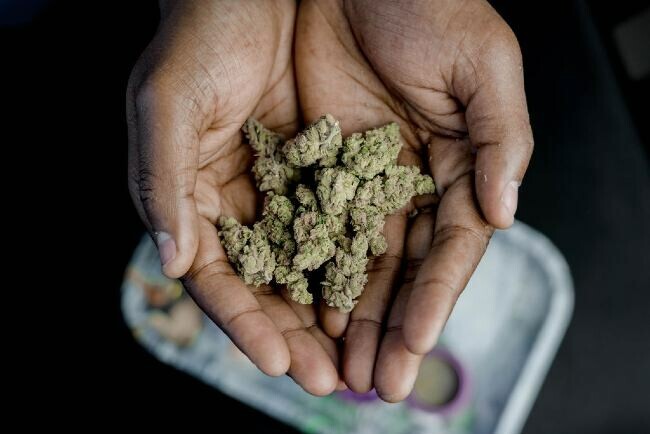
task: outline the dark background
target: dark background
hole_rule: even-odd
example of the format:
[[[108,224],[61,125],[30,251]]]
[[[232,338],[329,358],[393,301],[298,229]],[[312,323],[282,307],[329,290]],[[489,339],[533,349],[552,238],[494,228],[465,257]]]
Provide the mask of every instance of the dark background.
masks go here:
[[[513,27],[522,47],[531,117],[537,146],[521,191],[518,218],[545,233],[564,253],[572,269],[576,294],[574,317],[523,433],[650,433],[650,187],[648,160],[650,119],[645,108],[650,95],[648,75],[639,81],[628,78],[611,35],[613,27],[648,6],[647,2],[521,2],[496,1],[492,3]],[[158,20],[156,2],[41,2],[46,4],[32,19],[33,11],[3,10],[0,32],[2,97],[8,109],[6,126],[17,129],[22,159],[9,158],[13,150],[5,151],[5,161],[39,174],[43,183],[37,192],[44,202],[56,197],[57,203],[38,214],[39,221],[67,220],[60,242],[72,244],[75,237],[74,255],[63,254],[63,248],[54,251],[65,266],[58,269],[58,277],[76,289],[66,296],[75,307],[60,319],[77,333],[69,333],[70,343],[83,351],[66,361],[67,366],[86,386],[80,400],[93,403],[97,394],[112,395],[110,407],[94,406],[109,419],[134,416],[151,424],[193,420],[218,423],[222,418],[236,419],[242,432],[290,432],[289,428],[160,363],[137,345],[122,321],[119,305],[119,289],[124,268],[142,232],[126,188],[125,86],[131,67],[153,34]]]

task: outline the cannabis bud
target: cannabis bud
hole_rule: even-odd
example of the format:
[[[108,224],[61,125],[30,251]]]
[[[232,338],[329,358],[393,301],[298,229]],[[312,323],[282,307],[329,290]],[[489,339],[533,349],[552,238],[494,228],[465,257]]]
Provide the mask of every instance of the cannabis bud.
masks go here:
[[[388,246],[382,232],[386,215],[393,213],[408,203],[413,196],[435,193],[432,177],[420,173],[418,167],[397,165],[397,157],[401,147],[398,124],[393,123],[343,139],[338,121],[328,114],[321,117],[294,138],[284,141],[283,137],[267,129],[252,118],[243,125],[243,132],[258,156],[252,169],[259,191],[267,193],[262,218],[250,228],[242,225],[233,218],[223,216],[218,219],[219,235],[229,260],[246,284],[259,285],[273,282],[286,286],[292,299],[299,303],[308,304],[313,303],[313,294],[310,290],[310,280],[321,279],[321,298],[330,306],[347,313],[353,309],[367,282],[366,267],[369,257],[384,254]]]

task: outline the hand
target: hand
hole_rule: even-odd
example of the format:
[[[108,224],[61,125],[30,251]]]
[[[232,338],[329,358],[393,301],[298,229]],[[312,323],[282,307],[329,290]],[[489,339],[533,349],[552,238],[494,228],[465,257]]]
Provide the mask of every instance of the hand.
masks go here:
[[[400,401],[411,392],[422,357],[433,348],[456,301],[484,253],[494,227],[505,228],[512,225],[517,204],[517,189],[527,167],[533,145],[524,91],[520,51],[515,36],[495,11],[483,0],[450,1],[324,0],[304,0],[300,6],[296,28],[295,59],[300,103],[306,123],[329,111],[340,120],[345,135],[394,121],[400,123],[404,144],[398,163],[419,166],[434,176],[440,201],[436,209],[430,208],[409,221],[407,215],[417,204],[412,203],[404,212],[386,218],[385,233],[389,246],[386,254],[369,262],[369,284],[349,317],[329,308],[322,308],[321,321],[326,332],[335,337],[345,334],[342,367],[344,380],[353,391],[364,392],[374,387],[385,401]],[[405,261],[405,273],[399,271]]]
[[[165,275],[172,278],[181,277],[193,299],[231,338],[236,345],[264,372],[270,375],[288,374],[307,391],[319,395],[330,394],[338,383],[336,345],[315,325],[317,316],[312,306],[297,305],[268,287],[247,287],[233,271],[219,242],[215,223],[219,215],[232,216],[243,222],[252,223],[261,202],[249,171],[253,157],[251,147],[241,142],[240,128],[249,116],[254,116],[268,127],[292,136],[299,125],[291,53],[296,4],[292,0],[281,1],[234,2],[222,1],[187,1],[162,4],[162,21],[155,37],[133,70],[128,89],[127,110],[129,129],[129,185],[131,194],[140,216],[158,245]]]

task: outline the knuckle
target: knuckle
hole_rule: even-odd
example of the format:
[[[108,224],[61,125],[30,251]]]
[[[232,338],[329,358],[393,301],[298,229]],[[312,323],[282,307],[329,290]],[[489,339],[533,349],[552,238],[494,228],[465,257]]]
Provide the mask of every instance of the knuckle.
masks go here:
[[[419,258],[413,258],[408,261],[405,271],[404,270],[403,284],[406,285],[412,284],[415,280],[421,266],[425,259]]]
[[[402,261],[402,256],[398,254],[390,254],[388,252],[380,256],[374,258],[370,261],[368,265],[367,270],[369,274],[374,274],[389,275],[394,274],[398,271]]]
[[[160,211],[164,209],[163,197],[160,185],[160,180],[154,171],[146,164],[141,164],[138,168],[131,172],[129,183],[131,196],[135,202],[139,202],[148,218],[155,220],[159,217]]]
[[[130,89],[130,100],[127,104],[127,119],[130,124],[135,124],[144,131],[152,132],[160,129],[165,130],[167,135],[172,134],[167,140],[171,141],[195,135],[201,126],[200,122],[206,117],[203,108],[203,100],[187,88],[182,78],[164,70],[160,70],[148,74]],[[174,125],[175,129],[169,132],[169,125]],[[159,123],[164,120],[164,126]]]
[[[524,141],[524,145],[527,152],[528,159],[530,159],[530,155],[531,155],[534,149],[535,145],[534,140],[531,132],[530,136],[532,136],[528,139]],[[530,129],[530,127],[527,128]]]
[[[288,341],[298,337],[300,337],[307,333],[306,329],[304,327],[300,326],[301,327],[287,327],[280,330],[281,335]]]
[[[146,209],[150,209],[150,205],[155,199],[155,188],[154,173],[145,168],[139,168],[137,175],[137,184],[138,188],[137,190],[138,196],[141,202]]]
[[[228,317],[224,319],[222,324],[223,328],[227,330],[231,329],[235,326],[237,322],[241,320],[245,320],[252,316],[258,315],[262,313],[262,309],[258,306],[254,306],[235,313]]]
[[[223,277],[236,277],[238,278],[231,266],[224,258],[216,257],[218,258],[212,258],[202,261],[197,259],[192,265],[186,274],[181,279],[182,283],[188,287],[201,286],[201,283],[214,280],[216,281],[225,279]]]
[[[159,103],[165,91],[165,87],[164,80],[160,74],[156,73],[151,73],[144,77],[133,89],[133,97],[136,108],[141,109],[149,107]]]
[[[436,277],[431,277],[424,280],[417,281],[415,282],[413,290],[417,290],[428,289],[434,288],[443,290],[443,292],[449,295],[456,297],[461,292],[463,288],[458,288],[453,282],[446,278]]]
[[[381,318],[373,317],[367,316],[369,317],[352,317],[350,320],[350,326],[352,327],[365,328],[369,328],[377,331],[381,330],[383,326]]]
[[[490,51],[501,56],[506,56],[512,59],[515,63],[520,64],[521,62],[521,49],[517,38],[514,32],[508,24],[504,21],[500,19],[500,23],[490,39],[489,44],[489,51]]]
[[[135,203],[140,203],[147,214],[152,217],[159,211],[171,206],[170,204],[179,200],[192,199],[194,195],[194,186],[192,181],[197,170],[190,166],[179,165],[179,167],[165,172],[155,166],[154,162],[144,159],[140,159],[138,166],[128,170],[128,185],[130,195]]]
[[[160,67],[148,72],[141,76],[139,80],[135,80],[130,86],[129,94],[136,112],[141,113],[155,107],[165,106],[169,110],[169,114],[186,122],[197,114],[205,114],[205,102],[213,99],[211,93],[201,88],[197,81],[203,83],[199,79],[185,73],[175,72],[167,67]],[[209,83],[205,86],[210,86],[210,80],[202,80]]]
[[[447,243],[455,239],[460,240],[467,240],[477,244],[482,252],[486,250],[491,236],[491,229],[486,225],[480,228],[471,228],[463,225],[453,224],[444,227],[437,231],[434,237],[433,247],[437,247],[445,243]]]

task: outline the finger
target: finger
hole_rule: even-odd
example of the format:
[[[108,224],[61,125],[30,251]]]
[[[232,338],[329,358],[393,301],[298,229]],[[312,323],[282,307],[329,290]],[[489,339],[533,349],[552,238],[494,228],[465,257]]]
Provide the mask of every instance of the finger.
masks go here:
[[[508,228],[513,222],[518,200],[518,189],[528,165],[533,149],[533,139],[526,102],[521,55],[516,38],[506,24],[502,22],[502,29],[480,45],[480,50],[474,54],[477,60],[475,78],[470,80],[472,88],[467,98],[466,119],[471,144],[478,149],[476,164],[475,184],[481,209],[488,222],[499,228]],[[460,79],[457,86],[468,86]]]
[[[195,263],[183,279],[183,283],[192,297],[206,313],[231,339],[236,346],[262,371],[268,375],[277,376],[286,373],[290,366],[291,356],[286,342],[280,331],[263,310],[251,291],[234,272],[227,260],[225,253],[219,242],[216,228],[204,218],[199,221],[200,231],[200,241]]]
[[[310,317],[304,316],[307,321],[305,324],[292,308],[279,293],[267,286],[252,289],[261,307],[269,316],[283,336],[289,349],[291,360],[288,375],[307,392],[319,396],[324,396],[333,392],[337,386],[339,378],[337,370],[328,353],[314,336],[317,328],[315,315]]]
[[[434,179],[436,191],[439,196],[443,196],[449,186],[453,184],[461,177],[474,171],[475,163],[475,159],[472,155],[472,147],[468,138],[456,138],[434,134],[430,138],[430,142],[428,148],[428,159],[430,171]]]
[[[417,354],[425,354],[433,348],[458,297],[465,287],[485,251],[493,229],[479,214],[474,198],[471,176],[467,174],[451,186],[440,201],[431,249],[426,257],[414,282],[412,293],[407,305],[403,331],[405,342],[410,351]]]
[[[335,367],[338,368],[339,364],[339,354],[336,342],[324,332],[321,328],[316,326],[317,317],[315,309],[313,305],[306,305],[295,302],[290,297],[288,292],[285,287],[282,292],[282,296],[285,301],[292,309],[307,329],[326,352]],[[339,376],[336,388],[339,391],[347,389],[347,386]]]
[[[387,216],[383,232],[388,244],[388,250],[384,255],[371,259],[368,265],[368,282],[365,290],[359,300],[359,304],[363,303],[366,307],[357,305],[353,311],[357,312],[356,317],[362,323],[367,319],[381,321],[385,315],[386,305],[385,300],[389,297],[393,283],[401,265],[400,258],[403,247],[406,228],[406,216],[413,208],[415,201],[420,206],[434,202],[436,198],[432,195],[424,195],[416,198],[393,216]],[[350,315],[329,307],[323,303],[320,312],[321,324],[328,335],[335,338],[342,336],[348,326]],[[418,154],[408,147],[402,148],[398,157],[398,164],[403,165],[416,166],[423,170],[425,169],[422,160]],[[370,125],[366,123],[352,120],[346,128],[373,128],[382,124]],[[372,373],[357,378],[359,390],[363,389],[368,383]],[[366,313],[359,317],[360,310]],[[365,299],[375,299],[364,302]],[[368,362],[364,357],[363,362]]]
[[[198,161],[198,134],[192,119],[194,114],[182,95],[172,93],[173,86],[161,78],[149,78],[136,86],[132,77],[127,106],[129,130],[129,189],[137,210],[159,249],[163,271],[169,278],[178,278],[187,272],[194,259],[198,246],[198,215],[194,198]]]
[[[411,392],[414,386],[420,364],[424,356],[411,353],[405,345],[400,328],[390,328],[386,333],[381,344],[374,376],[375,389],[379,397],[384,401],[394,403],[404,400]],[[407,291],[403,294],[398,295],[398,299],[409,296]],[[398,308],[403,310],[402,306],[394,306],[393,309]],[[400,300],[401,305],[405,304],[406,300]],[[398,315],[403,316],[403,311]]]
[[[406,398],[413,388],[423,356],[410,352],[405,343],[402,331],[405,315],[405,310],[413,288],[413,281],[418,272],[421,262],[428,252],[433,235],[434,217],[432,213],[427,212],[416,215],[409,232],[406,244],[407,269],[405,271],[404,280],[393,304],[387,324],[387,330],[380,347],[374,374],[374,382],[377,393],[384,400],[390,402],[397,402]]]
[[[324,331],[329,336],[335,339],[341,337],[344,333],[348,324],[349,317],[349,313],[340,312],[337,308],[328,306],[323,300],[319,304],[319,312],[320,322]]]
[[[383,324],[387,308],[392,296],[392,289],[400,269],[404,245],[404,238],[406,231],[407,219],[405,214],[395,214],[387,216],[384,228],[384,233],[388,242],[388,250],[382,255],[370,260],[367,268],[368,274],[368,282],[357,305],[351,314],[344,345],[343,366],[343,372],[345,381],[352,390],[358,393],[368,392],[372,387],[372,377]]]

